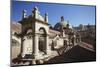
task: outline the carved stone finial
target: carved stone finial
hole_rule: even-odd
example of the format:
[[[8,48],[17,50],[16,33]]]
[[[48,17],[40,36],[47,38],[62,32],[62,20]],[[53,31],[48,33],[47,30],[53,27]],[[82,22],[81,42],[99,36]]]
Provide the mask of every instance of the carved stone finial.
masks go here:
[[[46,11],[45,15],[48,16],[48,13]]]
[[[38,7],[36,6],[35,5],[34,10],[38,10]]]
[[[45,21],[48,22],[48,13],[45,13]]]
[[[34,13],[32,15],[36,18],[37,18],[40,12],[39,11],[37,6],[36,5],[33,9],[32,13]]]
[[[61,17],[61,21],[64,21],[64,17],[62,15]]]
[[[26,18],[27,16],[27,11],[25,10],[23,10],[23,18]]]

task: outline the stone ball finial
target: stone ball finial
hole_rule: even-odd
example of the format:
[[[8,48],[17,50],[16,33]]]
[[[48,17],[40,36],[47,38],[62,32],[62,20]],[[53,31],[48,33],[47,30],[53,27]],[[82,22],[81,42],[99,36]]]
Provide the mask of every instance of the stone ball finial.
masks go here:
[[[45,15],[48,16],[48,13],[46,11]]]
[[[33,8],[36,10],[38,10],[38,7],[36,6]]]
[[[24,13],[26,13],[28,11],[24,9],[23,12]]]

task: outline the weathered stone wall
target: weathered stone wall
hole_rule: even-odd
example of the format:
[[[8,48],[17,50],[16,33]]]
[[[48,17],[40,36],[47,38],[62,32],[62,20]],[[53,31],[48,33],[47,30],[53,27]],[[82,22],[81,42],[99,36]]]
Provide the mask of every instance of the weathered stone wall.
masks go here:
[[[11,51],[12,55],[11,53],[12,57],[11,58],[13,59],[17,57],[19,55],[20,51],[20,45],[16,45],[18,46],[12,46],[11,49],[12,47]]]

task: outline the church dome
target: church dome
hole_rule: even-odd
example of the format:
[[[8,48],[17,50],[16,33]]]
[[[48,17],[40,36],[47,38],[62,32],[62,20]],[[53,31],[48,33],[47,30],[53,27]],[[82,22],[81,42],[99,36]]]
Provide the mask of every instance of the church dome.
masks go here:
[[[54,27],[54,29],[59,30],[62,28],[68,28],[66,27],[70,24],[68,24],[69,22],[68,21],[64,21],[63,15],[61,18],[61,21],[57,23]]]
[[[60,21],[61,26],[63,27],[67,27],[67,22],[66,21],[62,21],[61,23]]]

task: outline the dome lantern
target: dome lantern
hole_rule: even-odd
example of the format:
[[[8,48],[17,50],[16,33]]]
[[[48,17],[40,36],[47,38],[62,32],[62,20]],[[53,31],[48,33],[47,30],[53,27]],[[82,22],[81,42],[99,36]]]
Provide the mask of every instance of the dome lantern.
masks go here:
[[[64,21],[64,17],[62,15],[61,18],[61,22]]]

